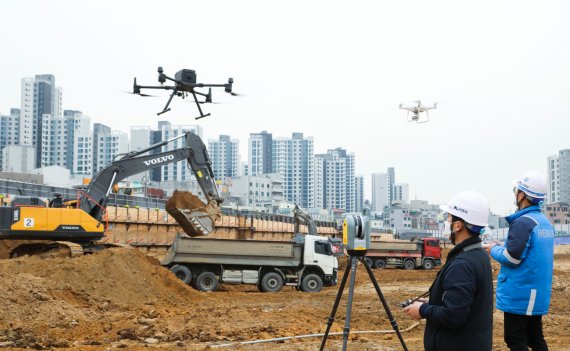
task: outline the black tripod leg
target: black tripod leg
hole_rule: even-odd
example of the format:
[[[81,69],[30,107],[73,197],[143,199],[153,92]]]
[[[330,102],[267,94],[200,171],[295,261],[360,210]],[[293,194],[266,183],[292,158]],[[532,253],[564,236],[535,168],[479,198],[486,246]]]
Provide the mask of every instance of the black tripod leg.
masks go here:
[[[350,330],[350,325],[352,305],[355,282],[356,271],[358,259],[357,257],[351,257],[351,273],[349,288],[346,316],[345,319],[345,325],[343,331],[343,344],[342,351],[346,351],[347,348],[348,338]]]
[[[397,323],[391,312],[383,294],[377,281],[370,267],[364,258],[362,261],[368,273],[377,293],[384,308],[392,326],[399,339],[404,351],[408,351],[407,347],[399,330],[398,324]]]
[[[326,330],[323,337],[320,349],[320,351],[323,351],[327,340],[330,329],[334,321],[334,318],[336,314],[342,295],[344,289],[347,281],[348,276],[350,272],[350,269],[346,269],[340,284],[334,304],[330,315],[328,319]]]

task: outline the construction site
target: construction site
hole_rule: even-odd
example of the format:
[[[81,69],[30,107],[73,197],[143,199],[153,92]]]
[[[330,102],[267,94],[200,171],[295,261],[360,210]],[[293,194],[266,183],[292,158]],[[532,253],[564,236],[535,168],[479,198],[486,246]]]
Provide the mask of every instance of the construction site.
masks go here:
[[[74,257],[59,254],[42,257],[35,255],[8,259],[14,247],[31,241],[1,240],[0,267],[2,303],[0,310],[0,347],[7,349],[98,350],[127,349],[131,350],[162,349],[199,350],[319,350],[326,323],[338,290],[338,285],[323,288],[320,292],[307,294],[287,285],[277,293],[262,293],[253,285],[221,284],[216,292],[199,291],[184,283],[160,263],[176,236],[184,231],[166,210],[107,206],[107,230],[101,241],[121,245]],[[401,346],[364,268],[360,265],[357,270],[349,345],[350,350],[400,350]],[[388,268],[373,270],[409,350],[423,349],[424,322],[417,322],[404,315],[397,303],[427,291],[439,268],[433,270]],[[281,242],[291,241],[295,235],[295,229],[306,234],[309,230],[305,225],[296,228],[292,218],[284,216],[227,214],[220,216],[208,238]],[[570,297],[570,247],[556,246],[552,303],[550,313],[543,320],[546,339],[553,350],[569,349],[570,338],[565,330],[570,323],[570,310],[566,303]],[[346,294],[344,294],[325,349],[340,350],[345,313]],[[494,350],[505,350],[502,334],[502,312],[496,311],[494,315]],[[316,227],[319,236],[336,237],[342,235],[333,224],[319,223]],[[339,278],[346,268],[346,257],[339,256]],[[495,284],[499,266],[493,262]],[[443,260],[448,252],[448,248],[443,250]]]
[[[435,237],[401,241],[388,234],[372,234],[366,210],[360,215],[348,215],[340,227],[337,222],[316,221],[296,206],[291,216],[224,209],[215,182],[206,147],[198,136],[189,132],[175,139],[185,137],[186,145],[181,148],[150,155],[144,153],[167,144],[170,140],[125,155],[100,171],[85,188],[57,189],[4,180],[0,184],[2,193],[7,194],[0,209],[0,293],[3,297],[0,308],[0,347],[8,349],[97,350],[132,349],[231,350],[316,350],[326,340],[326,350],[341,350],[347,341],[351,350],[397,350],[403,347],[388,316],[391,309],[409,351],[423,349],[424,321],[417,322],[403,314],[400,302],[425,294],[445,260],[449,247]],[[189,164],[201,189],[200,197],[187,191],[175,191],[168,200],[151,207],[145,198],[120,204],[114,190],[120,180],[160,165],[183,160]],[[562,245],[556,248],[552,306],[544,320],[546,339],[553,350],[564,350],[570,342],[565,329],[569,324],[570,249]],[[355,268],[350,285],[353,298],[337,294],[345,286],[349,268],[346,254],[367,247],[366,258],[349,260]],[[494,349],[502,351],[502,312],[494,313]],[[331,307],[335,314],[327,340],[322,335],[332,317]],[[343,336],[344,320],[350,320],[350,333]],[[495,285],[499,266],[493,262]],[[382,294],[372,285],[377,281]],[[364,262],[375,270],[365,270]],[[380,301],[385,298],[388,310]]]

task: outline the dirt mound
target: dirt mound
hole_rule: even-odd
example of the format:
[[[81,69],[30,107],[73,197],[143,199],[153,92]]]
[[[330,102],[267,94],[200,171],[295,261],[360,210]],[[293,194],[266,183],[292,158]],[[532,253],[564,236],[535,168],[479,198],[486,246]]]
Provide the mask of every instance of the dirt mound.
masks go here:
[[[0,343],[7,342],[16,347],[42,348],[47,347],[71,347],[69,339],[81,343],[101,343],[101,338],[111,341],[126,338],[136,339],[155,336],[156,330],[152,327],[157,321],[159,316],[186,304],[203,300],[199,293],[185,285],[166,269],[160,266],[157,260],[146,256],[137,250],[121,248],[104,250],[95,254],[72,259],[66,258],[43,259],[28,257],[0,261],[0,307]]]

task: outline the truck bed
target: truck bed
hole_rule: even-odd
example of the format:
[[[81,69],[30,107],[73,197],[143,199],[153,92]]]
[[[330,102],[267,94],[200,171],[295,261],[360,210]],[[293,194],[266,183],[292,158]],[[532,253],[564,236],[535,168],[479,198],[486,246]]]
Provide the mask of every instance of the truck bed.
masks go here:
[[[219,264],[244,266],[252,265],[259,266],[270,266],[293,267],[298,266],[302,260],[302,245],[291,242],[284,242],[218,239],[210,239],[179,237],[174,242],[161,264],[168,265],[174,262],[176,263]]]
[[[370,247],[370,251],[380,251],[387,252],[391,251],[400,252],[419,252],[421,251],[420,247],[417,243],[413,242],[371,242]]]

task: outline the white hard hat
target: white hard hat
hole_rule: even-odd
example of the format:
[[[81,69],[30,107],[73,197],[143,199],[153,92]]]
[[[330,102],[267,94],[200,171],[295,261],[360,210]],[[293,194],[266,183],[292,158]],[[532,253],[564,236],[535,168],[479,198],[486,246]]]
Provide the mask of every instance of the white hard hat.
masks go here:
[[[544,199],[546,196],[547,188],[546,179],[545,175],[539,172],[535,171],[527,171],[518,178],[513,181],[513,185],[518,189],[522,191],[531,197],[538,199]]]
[[[485,227],[488,225],[489,207],[487,200],[483,195],[475,191],[461,191],[454,195],[447,205],[441,205],[440,207],[443,211],[460,218],[469,224],[481,227]]]

